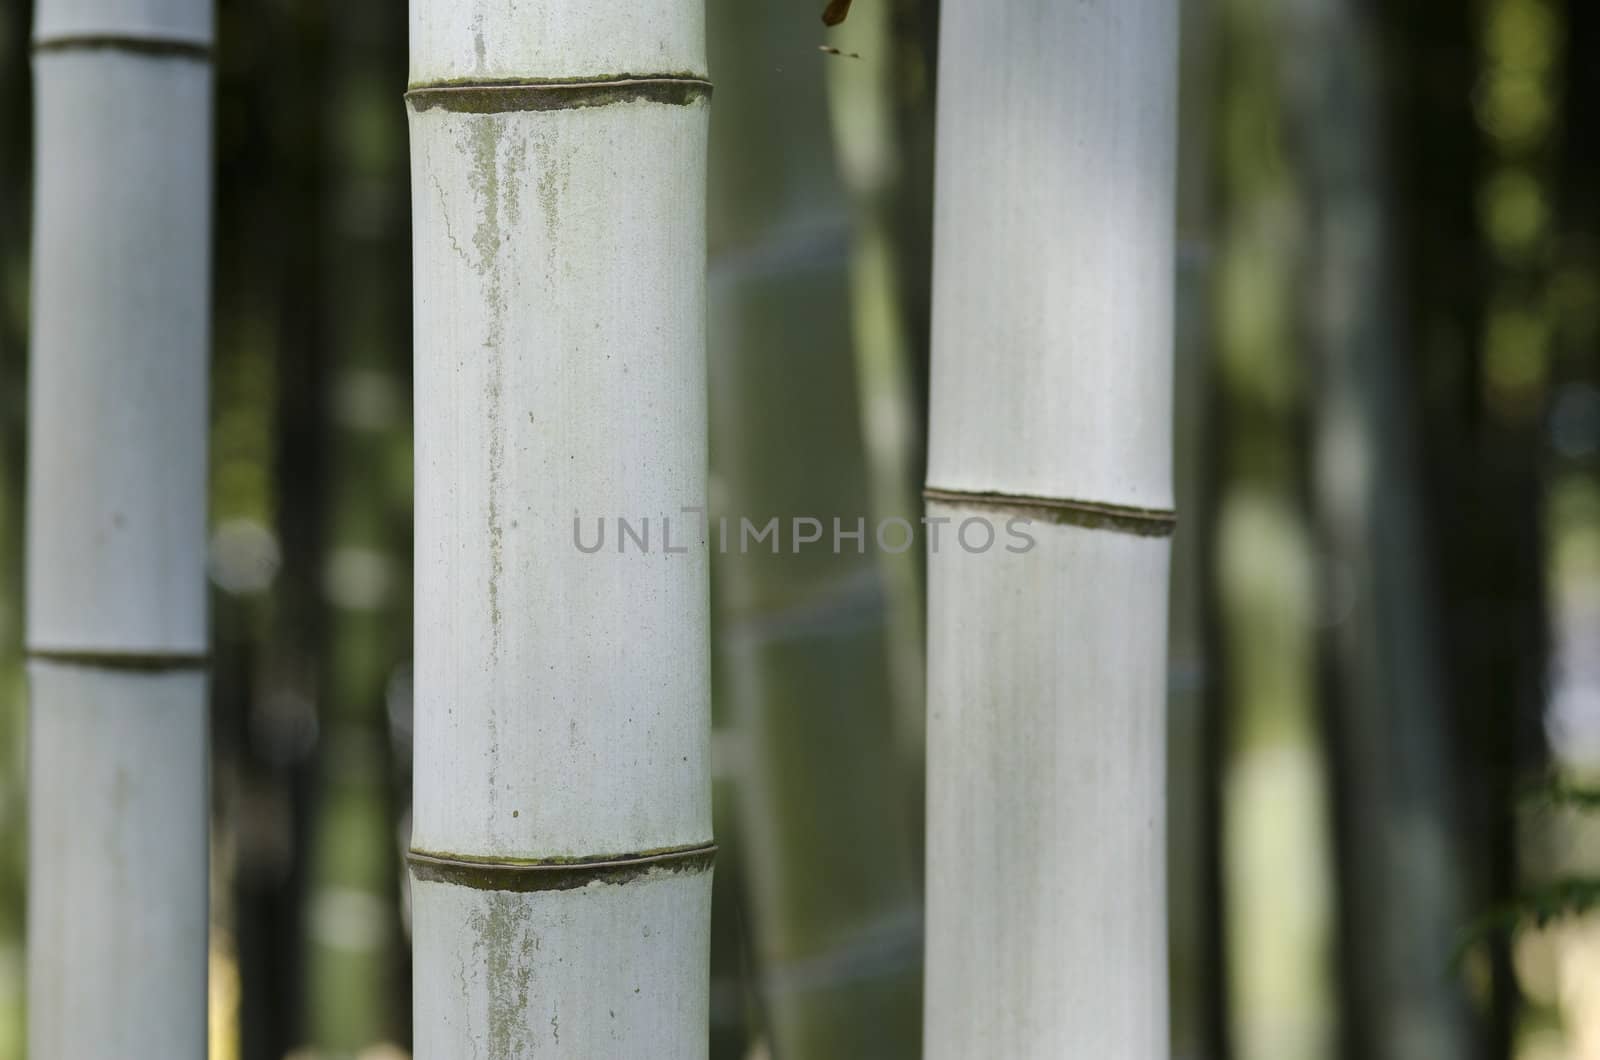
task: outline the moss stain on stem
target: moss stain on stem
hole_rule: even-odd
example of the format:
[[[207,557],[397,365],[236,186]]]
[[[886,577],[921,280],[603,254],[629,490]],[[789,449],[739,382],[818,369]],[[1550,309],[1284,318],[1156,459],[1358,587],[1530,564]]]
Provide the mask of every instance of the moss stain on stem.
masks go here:
[[[487,1043],[490,1056],[495,1058],[521,1056],[531,1049],[532,1025],[526,1018],[533,983],[534,953],[540,946],[539,936],[527,930],[523,905],[509,894],[489,895],[487,908],[473,913],[468,923],[475,937],[474,953],[490,970]]]
[[[488,442],[486,531],[489,544],[489,574],[486,589],[490,634],[488,649],[491,661],[500,657],[502,626],[500,591],[504,570],[501,500],[504,466],[504,434],[502,419],[505,295],[498,260],[505,237],[502,224],[511,225],[520,214],[514,159],[507,159],[511,180],[502,182],[501,166],[502,124],[492,119],[469,122],[461,148],[472,161],[467,180],[476,202],[477,220],[472,239],[488,317],[482,348],[487,359],[484,398]],[[495,716],[491,713],[488,719],[491,751],[487,765],[490,812],[494,816],[500,785],[498,780],[499,764]]]

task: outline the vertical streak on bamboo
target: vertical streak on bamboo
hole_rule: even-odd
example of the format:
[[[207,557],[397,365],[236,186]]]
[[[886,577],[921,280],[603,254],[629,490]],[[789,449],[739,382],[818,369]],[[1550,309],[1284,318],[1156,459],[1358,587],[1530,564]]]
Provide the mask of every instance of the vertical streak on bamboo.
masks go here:
[[[928,964],[924,1033],[928,1056],[1112,1056],[1137,1060],[1168,1055],[1164,815],[1165,630],[1171,494],[1171,412],[1177,7],[1174,0],[1015,0],[1005,5],[953,0],[943,10],[935,244],[934,352],[928,518],[950,520],[930,542]],[[1031,549],[1006,533],[1010,518],[1030,518]],[[984,520],[997,530],[987,550]]]
[[[26,623],[32,703],[30,760],[29,1054],[197,1059],[205,1054],[208,903],[204,536],[209,284],[210,5],[192,0],[43,0],[34,25],[37,129]]]
[[[708,589],[701,519],[705,503],[705,173],[709,86],[704,75],[704,18],[699,0],[414,1],[411,14],[411,112],[416,314],[416,758],[413,848],[415,1043],[418,1057],[704,1057],[707,1047],[710,836]],[[573,519],[651,521],[652,548],[578,550]]]

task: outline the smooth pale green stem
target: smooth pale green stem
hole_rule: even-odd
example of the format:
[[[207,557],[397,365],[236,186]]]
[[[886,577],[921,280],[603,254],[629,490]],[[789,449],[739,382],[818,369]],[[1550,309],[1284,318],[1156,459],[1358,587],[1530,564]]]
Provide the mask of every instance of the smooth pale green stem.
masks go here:
[[[785,1058],[916,1057],[921,911],[916,892],[895,744],[887,590],[874,545],[833,554],[830,541],[793,553],[791,519],[803,516],[873,532],[875,510],[853,352],[851,203],[839,178],[830,141],[823,55],[816,51],[815,12],[776,0],[712,4],[713,65],[720,82],[712,142],[711,380],[716,513],[730,519],[730,549],[718,558],[719,649],[734,731],[754,947],[774,1053]],[[775,556],[769,543],[740,547],[741,518],[759,527],[775,516],[784,540]]]
[[[1304,507],[1305,360],[1297,351],[1294,266],[1305,221],[1302,181],[1285,157],[1285,115],[1277,65],[1299,61],[1284,46],[1269,11],[1254,0],[1218,0],[1221,57],[1216,72],[1220,102],[1215,156],[1219,203],[1214,313],[1217,349],[1219,493],[1215,518],[1219,625],[1219,676],[1226,728],[1223,822],[1229,1036],[1241,1060],[1332,1056],[1336,1045],[1331,971],[1334,942],[1331,924],[1333,863],[1325,773],[1318,744],[1313,544]]]
[[[872,509],[877,518],[896,517],[915,523],[919,515],[920,468],[912,467],[920,441],[912,435],[924,430],[922,409],[912,391],[911,340],[906,324],[908,318],[892,211],[897,198],[906,193],[901,136],[893,102],[904,76],[889,3],[874,3],[853,10],[850,18],[828,38],[843,54],[825,62],[834,144],[840,174],[850,195],[855,221],[851,252],[852,316],[862,430],[870,471]],[[923,555],[912,549],[879,557],[891,603],[888,617],[897,763],[907,790],[916,849],[921,850],[925,741]]]

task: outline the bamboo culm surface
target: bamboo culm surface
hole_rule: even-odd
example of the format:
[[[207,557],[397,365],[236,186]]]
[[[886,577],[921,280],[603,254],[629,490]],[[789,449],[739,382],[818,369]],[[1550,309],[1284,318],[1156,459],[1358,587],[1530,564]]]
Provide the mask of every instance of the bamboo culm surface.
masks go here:
[[[1168,1053],[1164,822],[1164,724],[1171,477],[1171,415],[1177,0],[1012,1],[948,0],[942,10],[928,515],[953,521],[1031,517],[1036,546],[1023,553],[943,547],[929,556],[927,966],[923,1035],[927,1057],[1072,1056],[1154,1060]]]
[[[205,1055],[208,905],[205,527],[210,209],[211,5],[197,0],[41,0],[34,27],[36,128],[26,638],[30,659],[29,1055],[199,1060]]]
[[[705,188],[708,109],[703,13],[698,0],[419,1],[412,4],[410,109],[414,216],[416,435],[416,745],[413,850],[415,1045],[418,1058],[704,1057],[707,1046],[711,828],[707,555],[704,549],[584,553],[573,546],[573,517],[679,519],[678,540],[705,505]]]

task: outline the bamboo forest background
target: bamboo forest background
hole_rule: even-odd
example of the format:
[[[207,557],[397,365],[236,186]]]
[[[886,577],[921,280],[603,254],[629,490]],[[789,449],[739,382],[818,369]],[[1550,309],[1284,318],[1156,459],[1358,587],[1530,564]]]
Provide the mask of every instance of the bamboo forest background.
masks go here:
[[[1600,466],[1600,8],[1590,0],[1184,0],[1179,226],[1178,485],[1170,670],[1169,851],[1174,1056],[1183,1060],[1600,1058],[1600,815]],[[220,0],[216,97],[216,259],[209,562],[214,626],[212,1057],[402,1057],[409,1041],[407,913],[403,877],[410,763],[411,319],[404,6],[381,0]],[[823,31],[820,0],[709,0],[713,109],[710,255],[713,505],[723,511],[918,514],[928,370],[936,2],[858,0],[842,28]],[[922,569],[914,557],[847,556],[788,564],[715,561],[717,861],[713,946],[712,1057],[915,1057],[920,1033]],[[0,1033],[0,1058],[22,1055],[26,709],[19,631],[31,157],[27,3],[0,12]]]

